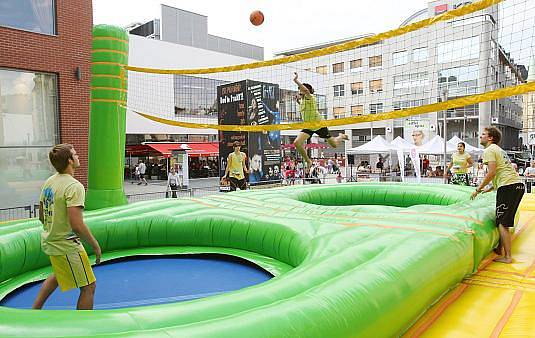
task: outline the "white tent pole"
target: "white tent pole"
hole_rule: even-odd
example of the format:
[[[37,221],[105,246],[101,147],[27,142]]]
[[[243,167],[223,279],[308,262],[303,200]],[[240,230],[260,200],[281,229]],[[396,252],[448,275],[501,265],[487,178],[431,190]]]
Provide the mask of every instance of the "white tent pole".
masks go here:
[[[443,124],[444,137],[443,135],[444,149],[444,160],[443,162],[444,180],[445,185],[447,182],[447,176],[445,171],[447,166],[447,114],[447,110],[444,110],[443,112],[444,118]],[[442,93],[442,102],[446,102],[447,100],[448,93],[447,89],[444,89]]]

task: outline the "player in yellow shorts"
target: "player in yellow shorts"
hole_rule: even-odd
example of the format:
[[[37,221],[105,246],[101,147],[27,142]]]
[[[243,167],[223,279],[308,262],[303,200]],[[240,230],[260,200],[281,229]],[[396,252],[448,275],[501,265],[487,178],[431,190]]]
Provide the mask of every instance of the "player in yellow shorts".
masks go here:
[[[86,252],[80,241],[80,238],[90,244],[96,256],[96,263],[100,263],[101,251],[99,244],[83,221],[83,212],[85,197],[85,191],[83,185],[73,177],[75,171],[80,165],[76,152],[71,144],[58,144],[50,151],[49,158],[57,173],[50,177],[43,185],[40,200],[40,209],[39,218],[44,227],[41,236],[41,245],[44,252],[50,257],[53,273],[44,282],[33,305],[33,309],[41,309],[45,302],[55,289],[59,286],[61,291],[65,291],[75,288],[80,288],[80,293],[77,304],[77,309],[86,310],[93,308],[94,293],[96,288],[96,280]]]

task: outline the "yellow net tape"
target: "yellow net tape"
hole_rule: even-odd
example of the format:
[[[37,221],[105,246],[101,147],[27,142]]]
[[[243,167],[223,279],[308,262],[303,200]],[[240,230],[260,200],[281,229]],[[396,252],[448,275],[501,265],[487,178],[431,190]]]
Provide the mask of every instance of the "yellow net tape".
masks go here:
[[[415,23],[369,37],[359,39],[312,51],[280,58],[270,60],[230,66],[208,68],[171,70],[146,68],[130,66],[125,66],[125,69],[138,72],[162,74],[204,74],[226,72],[245,70],[284,64],[332,54],[349,50],[362,46],[372,44],[430,26],[438,22],[448,20],[469,14],[503,2],[505,0],[482,0],[475,3],[467,5],[431,18],[425,19]]]
[[[325,126],[329,127],[384,120],[407,117],[427,113],[461,107],[522,94],[535,91],[535,82],[532,82],[491,91],[484,93],[467,96],[438,103],[430,104],[418,107],[387,112],[387,113],[374,114],[313,122],[308,122],[271,125],[220,125],[201,123],[193,123],[170,120],[146,114],[145,113],[133,110],[136,113],[150,120],[165,124],[189,128],[207,128],[225,131],[241,131],[254,132],[279,130],[312,129],[317,129]]]

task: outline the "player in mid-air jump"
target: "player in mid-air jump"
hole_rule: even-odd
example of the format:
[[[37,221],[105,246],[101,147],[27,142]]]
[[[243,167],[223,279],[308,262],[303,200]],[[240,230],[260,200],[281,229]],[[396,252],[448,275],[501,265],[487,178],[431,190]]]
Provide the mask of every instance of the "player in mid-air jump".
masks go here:
[[[321,121],[323,119],[318,110],[313,87],[307,83],[301,83],[298,79],[298,73],[295,73],[294,81],[297,85],[299,89],[299,94],[297,98],[297,101],[300,106],[300,112],[304,122]],[[301,155],[308,166],[308,168],[312,168],[312,162],[304,148],[304,144],[313,134],[317,134],[320,137],[326,140],[329,145],[333,148],[337,148],[342,141],[349,140],[348,136],[341,132],[337,137],[332,137],[327,127],[323,127],[317,130],[303,129],[295,140],[294,143],[298,151]]]

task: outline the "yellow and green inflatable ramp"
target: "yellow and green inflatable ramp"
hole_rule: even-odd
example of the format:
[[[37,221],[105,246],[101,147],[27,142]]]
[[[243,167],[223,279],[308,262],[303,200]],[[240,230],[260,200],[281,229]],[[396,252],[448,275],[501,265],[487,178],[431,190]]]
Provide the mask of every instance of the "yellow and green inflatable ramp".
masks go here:
[[[174,199],[150,201],[86,212],[86,222],[100,243],[106,259],[133,255],[191,253],[218,253],[241,257],[258,264],[276,276],[267,282],[226,294],[180,303],[97,311],[35,311],[0,307],[0,336],[65,337],[88,336],[99,337],[388,337],[400,335],[445,293],[475,271],[479,263],[497,243],[498,238],[494,220],[494,194],[485,194],[471,202],[470,195],[473,189],[443,185],[369,184],[311,185],[220,194],[198,199]],[[4,224],[0,228],[0,299],[15,289],[29,282],[45,278],[50,271],[48,258],[40,250],[40,223],[34,220]]]

